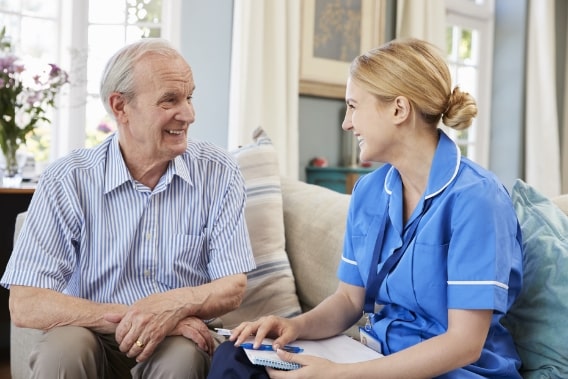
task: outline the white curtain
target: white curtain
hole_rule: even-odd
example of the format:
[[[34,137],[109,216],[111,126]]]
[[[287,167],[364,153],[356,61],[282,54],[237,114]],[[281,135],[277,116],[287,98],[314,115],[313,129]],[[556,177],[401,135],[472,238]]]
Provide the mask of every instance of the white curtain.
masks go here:
[[[234,0],[233,33],[228,143],[230,149],[251,143],[252,131],[261,125],[273,142],[278,153],[281,175],[298,178],[299,155],[298,138],[299,66],[300,0],[273,1],[255,0]]]
[[[561,179],[562,177],[561,193],[568,193],[568,49],[566,49],[565,57],[564,80],[564,99],[563,110],[564,108],[563,117],[562,133],[561,152]],[[568,41],[568,26],[566,29],[567,37],[566,35]],[[567,25],[568,20],[565,20],[564,25]]]
[[[411,37],[423,39],[437,46],[445,52],[445,33],[446,25],[445,4],[445,0],[397,0],[397,10],[396,33],[396,38],[404,38]]]
[[[525,121],[525,181],[547,196],[555,196],[560,194],[560,172],[559,127],[557,108],[556,84],[555,43],[555,0],[529,1],[526,92]]]

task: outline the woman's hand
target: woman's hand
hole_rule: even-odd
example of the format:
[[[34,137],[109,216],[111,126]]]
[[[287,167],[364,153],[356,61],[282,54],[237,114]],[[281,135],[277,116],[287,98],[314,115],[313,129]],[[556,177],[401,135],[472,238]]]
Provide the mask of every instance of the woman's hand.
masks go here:
[[[244,322],[234,328],[229,340],[234,341],[237,347],[246,340],[249,336],[254,335],[254,348],[259,347],[265,337],[274,338],[273,346],[275,349],[297,339],[299,332],[298,324],[292,319],[288,319],[276,316],[266,316],[252,322]]]
[[[344,377],[346,376],[339,375],[339,369],[341,365],[332,362],[326,359],[314,356],[308,355],[290,353],[280,349],[277,353],[280,359],[289,362],[300,364],[302,367],[296,370],[286,371],[269,368],[267,366],[267,372],[271,379],[276,379],[309,378],[323,378]]]

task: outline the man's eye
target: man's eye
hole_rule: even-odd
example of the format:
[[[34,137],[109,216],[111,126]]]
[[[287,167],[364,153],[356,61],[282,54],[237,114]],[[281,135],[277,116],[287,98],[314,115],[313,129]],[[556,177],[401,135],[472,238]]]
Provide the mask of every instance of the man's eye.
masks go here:
[[[191,103],[193,96],[188,96],[186,99],[187,102],[190,103]]]

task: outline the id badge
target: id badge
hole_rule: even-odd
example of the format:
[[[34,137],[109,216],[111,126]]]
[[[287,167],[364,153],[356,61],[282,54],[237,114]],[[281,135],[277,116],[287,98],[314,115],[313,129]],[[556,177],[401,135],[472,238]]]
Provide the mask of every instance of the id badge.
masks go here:
[[[379,341],[376,337],[372,329],[368,330],[367,329],[363,327],[359,327],[360,337],[360,342],[368,347],[381,354],[382,354],[382,352],[381,345]]]

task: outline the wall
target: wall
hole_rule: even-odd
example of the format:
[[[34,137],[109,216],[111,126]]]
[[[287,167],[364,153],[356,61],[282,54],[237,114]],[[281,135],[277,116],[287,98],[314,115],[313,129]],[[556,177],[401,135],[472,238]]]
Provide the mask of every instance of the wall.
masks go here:
[[[329,99],[307,96],[300,96],[299,103],[299,176],[301,180],[305,180],[305,169],[309,162],[313,157],[320,156],[325,157],[328,161],[330,165],[339,165],[341,158],[340,154],[341,148],[341,137],[344,132],[341,128],[341,124],[345,113],[345,101],[341,99]]]
[[[516,178],[522,178],[523,174],[524,138],[523,131],[524,125],[525,83],[524,74],[525,68],[528,0],[496,0],[496,8],[493,75],[491,127],[489,168],[494,171],[503,183],[510,189]]]
[[[181,51],[193,68],[197,88],[194,100],[197,116],[196,121],[189,134],[195,138],[208,140],[221,146],[227,146],[232,22],[232,0],[185,0],[182,7]],[[516,178],[522,177],[524,106],[524,64],[526,51],[525,42],[528,0],[496,0],[496,15],[492,103],[490,161],[489,167],[510,189]],[[305,167],[313,156],[325,156],[331,164],[339,164],[341,157],[341,123],[344,112],[344,101],[339,99],[329,99],[306,96],[299,96],[299,165],[300,179],[305,180]],[[387,0],[387,11],[392,21],[395,10],[394,0]],[[390,20],[387,24],[387,39],[392,38],[394,26]]]
[[[189,135],[193,138],[207,140],[225,148],[228,143],[229,91],[230,75],[233,0],[184,0],[182,6],[180,48],[181,52],[192,67],[196,86],[193,100],[196,111],[196,121],[191,127]]]

